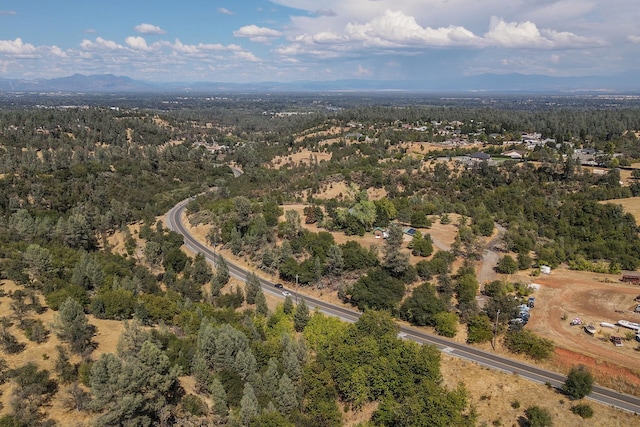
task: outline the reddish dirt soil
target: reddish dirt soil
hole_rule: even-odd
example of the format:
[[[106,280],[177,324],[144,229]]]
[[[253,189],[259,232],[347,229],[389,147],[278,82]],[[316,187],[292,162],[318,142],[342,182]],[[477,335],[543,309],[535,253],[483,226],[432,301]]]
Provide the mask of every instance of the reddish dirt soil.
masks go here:
[[[558,370],[565,372],[573,365],[583,364],[592,368],[600,384],[618,387],[623,384],[625,391],[640,395],[640,353],[632,330],[621,327],[609,328],[600,326],[601,321],[614,324],[620,319],[640,323],[640,315],[633,312],[635,305],[634,298],[640,294],[640,287],[619,282],[621,275],[614,275],[572,271],[564,269],[556,269],[550,274],[535,278],[520,277],[541,286],[534,294],[536,298],[536,305],[531,311],[531,317],[527,327],[538,335],[552,340],[556,343],[557,349],[552,364]],[[578,317],[586,324],[593,324],[598,331],[592,336],[587,334],[582,326],[570,326],[571,320]],[[623,340],[623,347],[615,347],[609,340],[609,336],[621,336]]]

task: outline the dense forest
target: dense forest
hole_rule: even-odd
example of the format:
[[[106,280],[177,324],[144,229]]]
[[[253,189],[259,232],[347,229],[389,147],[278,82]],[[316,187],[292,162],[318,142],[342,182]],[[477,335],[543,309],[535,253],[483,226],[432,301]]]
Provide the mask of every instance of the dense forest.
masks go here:
[[[175,97],[140,99],[68,98],[61,107],[52,98],[6,99],[0,113],[0,278],[17,284],[0,328],[0,379],[12,384],[10,406],[4,408],[0,426],[55,425],[45,410],[55,396],[63,396],[67,408],[91,414],[97,425],[147,425],[342,426],[345,412],[376,403],[367,426],[475,425],[475,414],[463,386],[448,390],[442,383],[438,350],[398,339],[394,318],[434,328],[439,335],[452,337],[460,323],[467,326],[469,343],[490,341],[496,320],[507,347],[536,359],[548,358],[554,344],[507,322],[518,314],[518,297],[526,296],[527,288],[518,283],[493,282],[481,289],[490,300],[483,310],[475,302],[480,289],[474,266],[482,251],[479,241],[499,227],[505,230],[501,244],[517,258],[505,255],[496,267],[499,271],[533,270],[543,265],[612,272],[640,268],[640,239],[634,218],[606,200],[640,195],[640,182],[622,186],[618,167],[637,161],[640,108],[634,104],[611,106],[593,99],[541,99],[528,102],[509,98],[485,102],[317,96],[243,96],[231,97]],[[337,287],[341,300],[365,312],[356,324],[346,324],[292,303],[291,298],[270,310],[255,274],[242,286],[227,292],[230,276],[224,260],[214,268],[201,255],[190,256],[181,250],[182,236],[166,229],[158,218],[179,201],[195,195],[188,205],[190,222],[210,226],[209,243],[246,259],[260,270],[306,287]],[[444,143],[444,127],[458,138],[463,136],[497,159],[508,147],[503,143],[536,132],[555,141],[535,147],[524,161],[479,162],[472,167],[449,159],[473,151],[447,146],[424,155],[407,152],[404,141]],[[458,217],[456,241],[449,252],[435,248],[428,234],[415,233],[408,248],[403,242],[403,227],[427,228],[435,221],[445,224]],[[93,357],[95,329],[87,318],[127,321],[115,352]],[[38,360],[17,366],[6,361],[29,345],[44,344],[54,334],[60,341],[52,370],[41,367]],[[338,245],[329,230],[359,237],[376,227],[389,231],[381,253],[354,240]],[[572,157],[581,147],[602,151],[604,174],[593,174]],[[330,160],[269,164],[303,150],[331,155]],[[319,198],[321,189],[340,182],[355,190],[343,198]],[[113,251],[108,239],[115,233],[124,234],[126,253]],[[49,309],[55,311],[55,323],[48,325],[36,317]],[[286,207],[289,203],[306,203],[304,217]],[[195,381],[194,393],[186,393],[180,382],[187,377]],[[383,189],[385,197],[370,200],[366,189]],[[341,129],[332,143],[324,141],[330,129]],[[303,222],[325,231],[309,232]],[[408,252],[422,260],[411,264]],[[495,319],[496,310],[510,315]],[[229,166],[243,170],[238,177]],[[126,226],[139,225],[135,234]]]

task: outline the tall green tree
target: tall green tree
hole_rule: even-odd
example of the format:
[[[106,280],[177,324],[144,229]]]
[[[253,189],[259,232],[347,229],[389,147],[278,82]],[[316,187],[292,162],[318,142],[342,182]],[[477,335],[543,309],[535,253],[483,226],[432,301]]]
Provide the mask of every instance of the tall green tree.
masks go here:
[[[53,329],[60,340],[69,344],[72,351],[79,354],[91,349],[93,345],[92,338],[95,332],[95,327],[89,323],[82,306],[74,299],[69,297],[61,306],[59,311],[54,320]]]
[[[405,285],[400,280],[390,276],[387,271],[379,267],[369,271],[354,284],[351,293],[351,301],[362,310],[366,308],[381,310],[393,310],[405,294]]]
[[[594,378],[590,371],[583,364],[572,368],[568,374],[565,382],[562,387],[563,391],[572,399],[581,399],[590,394],[593,389],[594,382]]]
[[[295,388],[290,378],[289,378],[285,372],[280,379],[278,383],[278,387],[276,395],[276,399],[278,406],[279,410],[284,414],[289,414],[295,410],[298,405]]]
[[[435,316],[439,313],[446,311],[446,304],[442,299],[438,297],[435,287],[429,283],[424,283],[413,290],[412,295],[404,301],[400,308],[400,318],[408,321],[415,325],[422,326],[436,326]]]
[[[215,415],[221,417],[226,417],[228,414],[228,409],[227,396],[224,388],[222,384],[218,378],[213,378],[210,384],[208,389],[211,401],[212,401],[212,410]]]
[[[252,418],[258,416],[260,410],[259,403],[257,399],[253,388],[250,383],[245,383],[243,394],[242,398],[240,402],[240,411],[239,413],[241,425],[248,426]]]
[[[256,304],[256,297],[259,292],[261,292],[261,287],[259,278],[254,272],[250,272],[247,276],[245,290],[245,297],[247,304]]]
[[[212,279],[213,275],[210,265],[202,253],[198,253],[195,258],[191,267],[191,278],[196,284],[202,285],[208,282]]]
[[[291,314],[294,310],[294,305],[291,296],[286,296],[283,305],[283,310],[285,314]]]
[[[408,247],[412,250],[412,254],[416,256],[426,257],[430,256],[433,252],[433,245],[432,240],[430,234],[423,236],[420,231],[416,231]]]
[[[27,270],[32,279],[33,280],[40,283],[52,272],[53,258],[50,250],[35,244],[30,244],[25,251],[23,255],[23,259],[27,265]]]
[[[256,295],[255,300],[256,308],[256,312],[261,315],[266,317],[268,314],[268,307],[267,303],[266,298],[263,291],[261,289]]]
[[[344,269],[344,263],[343,254],[342,250],[339,245],[332,245],[327,252],[326,266],[326,270],[329,275],[334,276],[340,276]]]
[[[216,270],[213,278],[211,282],[211,292],[212,296],[218,296],[221,289],[230,281],[230,276],[228,266],[224,258],[222,257],[218,257],[217,260]]]
[[[302,332],[308,323],[310,318],[309,309],[304,299],[301,297],[300,301],[295,310],[294,317],[294,327],[297,332]]]
[[[266,370],[262,373],[261,384],[261,394],[266,398],[272,399],[276,395],[278,388],[277,388],[279,380],[278,366],[278,362],[275,358],[271,357],[268,362]]]
[[[388,232],[388,236],[385,240],[383,251],[383,257],[382,266],[386,269],[393,275],[397,277],[406,271],[409,265],[409,255],[401,251],[403,240],[403,231],[399,224],[391,224]]]
[[[71,278],[71,282],[88,290],[95,289],[101,286],[104,280],[104,275],[101,266],[95,257],[86,252],[82,252],[80,258],[73,271]]]
[[[482,343],[491,341],[493,334],[492,328],[493,326],[491,321],[488,316],[484,314],[479,314],[481,315],[471,317],[467,322],[467,343]]]
[[[496,267],[496,271],[503,274],[514,274],[518,269],[518,262],[509,255],[504,255],[498,262]]]
[[[137,354],[126,358],[120,358],[112,354],[104,354],[93,365],[91,371],[91,389],[94,399],[91,403],[92,409],[100,413],[97,422],[97,426],[126,425],[150,425],[159,421],[161,416],[161,411],[178,402],[180,395],[180,389],[178,379],[180,367],[171,365],[168,357],[154,344],[150,341],[145,341]]]

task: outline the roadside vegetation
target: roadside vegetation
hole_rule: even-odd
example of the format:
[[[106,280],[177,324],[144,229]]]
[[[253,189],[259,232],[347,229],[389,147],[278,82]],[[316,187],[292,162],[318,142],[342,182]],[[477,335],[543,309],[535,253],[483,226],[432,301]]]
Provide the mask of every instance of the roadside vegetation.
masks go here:
[[[538,360],[551,357],[555,345],[514,323],[529,292],[527,285],[503,280],[480,284],[475,267],[489,239],[502,232],[498,245],[516,256],[503,255],[495,267],[500,274],[563,265],[583,270],[616,272],[640,268],[640,240],[634,218],[616,205],[601,202],[640,194],[640,182],[622,185],[618,167],[638,160],[636,132],[640,129],[640,112],[635,108],[607,109],[588,104],[558,111],[535,106],[532,111],[502,108],[478,108],[472,105],[422,106],[415,99],[405,107],[369,105],[354,98],[313,103],[306,98],[255,99],[240,97],[212,102],[182,100],[181,108],[167,109],[158,99],[130,100],[137,108],[94,106],[64,107],[11,107],[0,110],[0,279],[16,284],[0,323],[0,379],[11,387],[0,425],[25,426],[55,425],[46,408],[56,396],[67,410],[86,414],[95,425],[257,425],[340,426],[348,413],[368,414],[360,421],[374,425],[475,425],[477,418],[464,386],[444,387],[438,350],[398,339],[395,319],[433,328],[440,335],[453,338],[464,327],[469,343],[483,343],[499,337],[510,351]],[[165,228],[158,217],[189,196],[188,221],[208,227],[207,243],[246,260],[257,273],[268,273],[301,287],[337,291],[341,301],[365,312],[357,324],[349,325],[310,311],[304,302],[269,307],[254,273],[243,286],[230,287],[230,273],[224,260],[213,268],[202,255],[188,256],[182,249],[182,236]],[[96,355],[96,329],[89,319],[126,322],[116,349]],[[54,338],[62,344],[46,360],[12,364],[27,347],[46,343]],[[456,237],[450,248],[437,247],[428,230],[434,223],[448,224],[455,218]],[[589,393],[585,379],[572,371],[564,392],[577,400]],[[582,168],[573,153],[581,148],[593,148],[601,175]],[[530,425],[552,425],[544,407],[522,409]],[[357,238],[375,230],[385,234],[382,250],[361,245]],[[300,151],[330,154],[330,160],[291,160]],[[527,153],[523,162],[500,156],[511,147]],[[442,145],[410,152],[403,144],[415,141]],[[539,133],[540,144],[527,151],[522,135]],[[481,149],[499,161],[464,161]],[[117,233],[124,236],[124,251],[116,251],[108,239]],[[328,199],[322,192],[340,183],[346,191]],[[570,410],[584,418],[591,416],[589,406],[577,405]],[[272,113],[286,108],[302,113],[281,118]],[[461,147],[444,143],[454,138],[478,145]],[[37,317],[49,310],[56,311],[50,324]],[[335,241],[335,231],[349,237],[343,244]],[[484,308],[477,303],[480,292],[488,298]],[[289,205],[305,204],[302,215]]]

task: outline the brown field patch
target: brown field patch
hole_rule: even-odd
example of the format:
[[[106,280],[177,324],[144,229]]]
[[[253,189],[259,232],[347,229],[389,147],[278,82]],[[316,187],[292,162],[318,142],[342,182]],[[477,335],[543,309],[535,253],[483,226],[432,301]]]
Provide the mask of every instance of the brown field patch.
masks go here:
[[[554,425],[566,427],[587,425],[592,426],[605,427],[616,426],[625,427],[637,424],[637,416],[605,405],[600,405],[588,400],[573,402],[564,396],[542,384],[534,383],[514,374],[496,371],[481,366],[474,363],[443,354],[441,368],[445,385],[451,389],[456,387],[459,382],[463,383],[469,394],[470,399],[478,414],[478,425],[491,425],[514,426],[519,425],[519,419],[524,416],[524,409],[536,405],[547,409],[552,415]],[[594,410],[594,416],[587,422],[570,411],[570,407],[578,403],[588,403]],[[511,405],[517,401],[520,407],[516,408]]]
[[[313,151],[304,148],[303,150],[283,156],[276,157],[272,160],[271,165],[274,169],[279,169],[286,165],[292,166],[309,165],[316,162],[327,161],[331,160],[332,154],[328,153]]]
[[[29,341],[22,330],[14,325],[9,328],[10,332],[22,343],[26,345],[24,351],[16,354],[7,354],[3,352],[2,356],[7,362],[10,368],[15,368],[23,366],[29,362],[35,362],[42,369],[48,370],[52,378],[56,377],[54,368],[57,355],[56,346],[61,345],[69,350],[67,345],[61,342],[52,330],[47,340],[39,344]],[[119,321],[97,319],[91,315],[87,315],[90,324],[96,327],[97,332],[93,339],[97,347],[90,356],[95,360],[105,353],[111,353],[115,352],[118,340],[124,328],[124,323]],[[53,398],[49,407],[43,408],[51,419],[57,421],[58,425],[71,426],[88,426],[93,424],[93,415],[87,412],[70,411],[63,404],[66,386],[61,385],[58,392]],[[8,294],[23,288],[8,280],[2,280],[0,287],[7,295],[0,297],[0,317],[12,317],[13,313],[10,307],[12,300]],[[0,416],[9,414],[11,410],[10,402],[13,385],[10,381],[0,386],[1,395],[0,400],[1,405]],[[29,313],[29,318],[41,320],[47,329],[51,331],[51,326],[55,319],[57,312],[47,309],[44,313],[40,314]],[[77,355],[70,354],[72,363],[79,363],[82,359]],[[41,297],[41,302],[44,306],[44,301]]]
[[[342,181],[326,183],[321,185],[319,192],[315,193],[314,197],[319,199],[326,200],[334,199],[339,200],[354,200],[357,194],[360,190],[359,186],[353,184],[349,186]],[[366,190],[368,199],[372,201],[379,200],[387,196],[387,191],[383,188],[369,188]],[[304,193],[301,198],[306,198],[307,194]]]
[[[624,211],[632,214],[635,218],[636,224],[640,226],[640,197],[630,197],[632,198],[618,199],[613,199],[604,201],[601,203],[608,203],[617,204],[621,205]]]
[[[327,130],[317,131],[313,131],[296,136],[295,142],[302,142],[305,138],[323,136],[334,137],[341,134],[350,128],[345,128],[337,126],[334,126]],[[336,141],[339,139],[335,139]]]
[[[438,151],[446,149],[454,148],[453,146],[435,143],[423,142],[403,142],[397,146],[407,151],[407,153],[414,154],[425,154],[434,151]],[[473,144],[469,143],[469,144],[456,145],[455,148],[469,149],[471,148],[478,147],[478,144]]]

